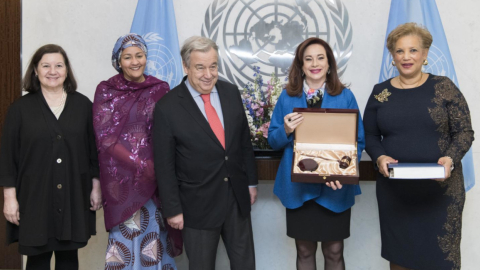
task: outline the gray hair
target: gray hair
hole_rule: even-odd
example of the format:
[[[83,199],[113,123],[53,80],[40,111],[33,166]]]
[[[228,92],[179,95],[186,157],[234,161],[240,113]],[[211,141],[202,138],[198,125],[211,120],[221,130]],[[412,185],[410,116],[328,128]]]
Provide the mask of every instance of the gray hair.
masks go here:
[[[181,57],[186,66],[189,67],[190,63],[190,56],[193,51],[198,51],[206,53],[206,52],[211,51],[209,50],[213,48],[217,53],[217,57],[218,55],[218,47],[216,43],[212,40],[208,38],[204,37],[196,36],[194,36],[189,38],[185,41],[180,53],[181,53]]]

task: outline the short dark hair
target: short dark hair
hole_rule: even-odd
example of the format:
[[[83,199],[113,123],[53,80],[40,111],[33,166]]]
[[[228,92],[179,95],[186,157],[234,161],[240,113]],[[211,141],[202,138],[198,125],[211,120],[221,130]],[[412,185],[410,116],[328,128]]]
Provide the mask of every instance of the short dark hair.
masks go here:
[[[72,93],[76,91],[77,87],[77,83],[74,76],[67,54],[61,46],[54,44],[48,44],[39,48],[34,54],[31,59],[24,76],[22,83],[22,90],[31,93],[41,90],[40,81],[36,75],[35,70],[37,68],[40,61],[45,54],[54,53],[59,53],[63,56],[65,63],[67,71],[67,75],[63,85],[64,89],[67,93]]]
[[[303,90],[303,84],[304,76],[302,69],[304,63],[303,56],[306,50],[310,45],[317,44],[321,45],[325,49],[328,62],[330,70],[330,73],[326,75],[326,90],[328,94],[334,96],[340,94],[345,87],[338,77],[336,61],[332,50],[328,43],[321,39],[316,37],[312,37],[307,39],[297,46],[294,59],[290,68],[286,89],[289,96],[300,96]]]

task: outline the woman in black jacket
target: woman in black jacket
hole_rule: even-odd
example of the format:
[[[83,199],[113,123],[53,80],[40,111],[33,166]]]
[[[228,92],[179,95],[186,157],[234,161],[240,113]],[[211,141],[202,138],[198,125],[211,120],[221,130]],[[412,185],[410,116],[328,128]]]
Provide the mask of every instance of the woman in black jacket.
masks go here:
[[[78,261],[77,250],[86,245],[90,236],[95,234],[95,211],[101,207],[101,195],[98,177],[99,171],[92,120],[92,102],[86,97],[76,91],[76,82],[66,53],[59,45],[48,44],[38,49],[33,56],[23,79],[23,89],[28,93],[13,103],[9,108],[3,128],[0,153],[0,186],[4,186],[4,213],[7,220],[7,243],[19,241],[19,253],[28,256],[27,269],[50,269],[51,256],[55,251],[56,269],[78,269]]]

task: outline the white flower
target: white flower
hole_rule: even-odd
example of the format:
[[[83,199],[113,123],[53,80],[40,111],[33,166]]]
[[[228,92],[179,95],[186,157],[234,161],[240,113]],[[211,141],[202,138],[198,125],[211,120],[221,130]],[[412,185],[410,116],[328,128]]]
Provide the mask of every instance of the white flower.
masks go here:
[[[245,112],[247,120],[251,134],[255,134],[256,130],[256,128],[254,124],[253,123],[253,119],[250,114],[248,110],[245,110]]]

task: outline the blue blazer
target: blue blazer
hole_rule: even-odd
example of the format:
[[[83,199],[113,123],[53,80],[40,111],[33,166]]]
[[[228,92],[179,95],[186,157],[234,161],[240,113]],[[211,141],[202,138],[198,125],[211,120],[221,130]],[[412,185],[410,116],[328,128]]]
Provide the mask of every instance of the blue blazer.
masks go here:
[[[275,107],[268,133],[268,141],[271,147],[276,150],[284,150],[280,165],[277,173],[274,188],[274,193],[281,201],[285,208],[294,209],[302,206],[305,201],[313,200],[324,207],[338,213],[342,212],[350,208],[355,202],[354,196],[361,193],[359,185],[343,185],[343,189],[335,191],[323,184],[316,184],[291,182],[291,171],[293,152],[293,133],[287,137],[284,127],[284,116],[293,112],[293,108],[307,108],[306,97],[304,91],[301,96],[291,97],[284,90],[281,94]],[[331,96],[325,91],[321,108],[358,109],[358,105],[354,96],[350,89],[344,88],[342,93],[336,96]],[[360,115],[358,126],[358,160],[360,160],[361,154],[365,146],[365,140],[363,123]]]

